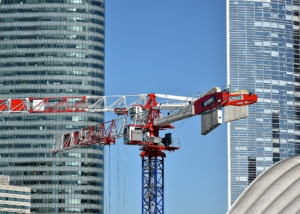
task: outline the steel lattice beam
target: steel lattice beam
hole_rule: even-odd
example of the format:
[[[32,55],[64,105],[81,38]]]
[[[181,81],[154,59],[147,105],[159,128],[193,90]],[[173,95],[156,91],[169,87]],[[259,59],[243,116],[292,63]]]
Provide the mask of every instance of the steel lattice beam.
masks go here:
[[[146,156],[142,158],[142,214],[163,214],[164,212],[164,157],[150,157]]]
[[[170,133],[165,134],[165,138],[159,137],[159,131],[174,128],[171,123],[194,116],[200,115],[204,112],[213,110],[217,107],[236,106],[247,106],[256,102],[258,98],[256,94],[252,94],[245,90],[231,92],[227,89],[223,90],[219,87],[215,87],[206,93],[202,95],[194,97],[188,97],[160,94],[146,94],[122,96],[90,96],[74,97],[40,98],[0,99],[0,113],[45,113],[90,112],[113,112],[118,116],[122,115],[124,118],[118,119],[84,128],[79,131],[75,131],[56,137],[51,151],[53,154],[64,151],[82,147],[86,147],[94,144],[107,145],[115,144],[117,138],[124,137],[126,145],[137,145],[141,147],[142,167],[142,214],[164,214],[164,157],[167,157],[163,151],[174,151],[179,149],[179,144],[175,145]],[[208,130],[220,123],[219,120],[222,114],[216,114],[216,119],[217,123],[210,123],[214,126],[208,126]],[[126,117],[131,118],[131,123],[126,124]]]
[[[99,96],[59,97],[34,98],[30,97],[26,98],[22,98],[4,99],[0,98],[0,113],[52,113],[85,112],[116,112],[116,114],[127,114],[127,110],[132,106],[139,105],[144,105],[148,98],[149,94],[140,94],[138,95],[130,95],[124,96],[120,95],[112,96]],[[183,97],[181,96],[163,95],[158,94],[159,98],[161,102],[159,108],[167,110],[172,110],[186,106],[191,100],[195,100],[197,98]]]
[[[86,147],[94,144],[107,145],[115,144],[115,140],[123,136],[123,132],[124,126],[126,122],[126,117],[115,119],[114,120],[95,125],[88,128],[85,128],[80,131],[74,131],[70,133],[64,134],[65,135],[55,137],[51,151],[53,154],[64,151],[82,147]]]

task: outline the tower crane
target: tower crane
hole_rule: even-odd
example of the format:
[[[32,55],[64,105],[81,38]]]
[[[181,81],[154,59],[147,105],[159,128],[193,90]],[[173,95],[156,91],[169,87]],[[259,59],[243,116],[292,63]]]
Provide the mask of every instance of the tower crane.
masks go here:
[[[51,152],[54,154],[68,150],[85,147],[95,144],[106,145],[111,145],[115,144],[117,138],[123,138],[125,145],[135,145],[139,146],[141,151],[140,155],[142,159],[142,214],[164,214],[164,159],[166,156],[165,151],[177,151],[180,147],[180,141],[172,138],[171,133],[166,133],[164,137],[159,136],[160,131],[176,128],[171,123],[184,119],[198,115],[202,115],[202,127],[202,134],[207,134],[222,123],[222,107],[226,107],[230,106],[236,108],[243,106],[247,106],[257,102],[257,95],[244,90],[233,92],[216,87],[202,95],[195,97],[188,97],[160,94],[144,94],[128,96],[92,96],[70,97],[40,98],[0,99],[0,113],[55,113],[62,112],[66,113],[79,112],[114,112],[118,117],[110,121],[89,127],[82,128],[82,130],[70,132],[54,138],[53,145]],[[130,104],[126,104],[128,100],[133,100]],[[127,119],[131,120],[127,124]]]

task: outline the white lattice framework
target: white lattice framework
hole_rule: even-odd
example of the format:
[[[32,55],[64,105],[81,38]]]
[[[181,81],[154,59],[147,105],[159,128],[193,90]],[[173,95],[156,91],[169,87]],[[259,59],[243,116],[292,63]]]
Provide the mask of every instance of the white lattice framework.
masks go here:
[[[11,113],[50,113],[73,112],[114,112],[118,109],[128,110],[131,106],[138,105],[144,105],[147,100],[148,94],[141,94],[139,95],[130,95],[124,96],[120,95],[112,96],[94,96],[62,97],[40,98],[24,98],[4,99],[0,99],[0,114]],[[167,109],[172,110],[187,105],[188,102],[197,99],[192,97],[186,97],[169,95],[161,94],[156,94],[157,98],[161,100],[161,104],[159,108],[167,110]]]
[[[119,138],[123,136],[123,130],[126,123],[126,117],[121,117],[123,118],[118,118],[111,121],[86,128],[79,131],[74,131],[54,138],[53,147],[51,151],[53,154],[64,151],[77,148],[82,147],[88,146],[96,143],[102,145],[115,144],[115,139]]]

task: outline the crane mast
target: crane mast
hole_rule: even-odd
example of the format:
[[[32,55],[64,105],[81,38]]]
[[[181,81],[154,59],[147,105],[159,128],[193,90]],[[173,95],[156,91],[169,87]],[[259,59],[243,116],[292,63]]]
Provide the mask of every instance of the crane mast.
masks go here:
[[[68,150],[89,146],[94,144],[109,145],[115,144],[117,138],[123,138],[125,145],[135,145],[140,146],[142,162],[142,214],[164,214],[164,159],[166,156],[165,151],[174,151],[180,149],[180,141],[177,139],[173,139],[171,133],[167,133],[161,138],[160,131],[175,128],[171,123],[197,115],[202,115],[202,122],[210,124],[201,133],[206,134],[222,123],[221,113],[222,107],[246,107],[257,101],[257,95],[250,93],[244,90],[236,92],[231,92],[226,89],[222,91],[220,87],[216,87],[201,96],[195,97],[187,97],[159,94],[146,94],[127,96],[112,96],[92,97],[88,96],[76,97],[44,98],[0,99],[0,113],[43,113],[72,112],[113,112],[118,116],[116,119],[69,133],[54,138],[52,152],[54,154]],[[129,97],[134,100],[127,105],[127,101]],[[234,119],[241,119],[241,116]],[[127,124],[127,119],[131,120]]]

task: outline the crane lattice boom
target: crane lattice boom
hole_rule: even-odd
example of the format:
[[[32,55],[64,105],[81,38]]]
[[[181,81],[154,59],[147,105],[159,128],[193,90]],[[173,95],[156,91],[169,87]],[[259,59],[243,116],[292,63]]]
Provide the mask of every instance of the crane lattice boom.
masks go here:
[[[209,126],[202,126],[202,134],[208,133],[222,123],[222,107],[232,106],[236,108],[250,105],[257,102],[257,95],[250,93],[245,90],[234,92],[215,87],[203,95],[195,97],[188,97],[160,94],[144,94],[128,96],[88,96],[74,97],[40,98],[0,99],[0,113],[58,113],[62,112],[66,113],[71,112],[114,112],[118,117],[113,120],[59,136],[55,137],[53,147],[51,151],[53,154],[64,151],[87,146],[94,144],[108,145],[115,144],[115,139],[123,137],[125,145],[140,145],[142,161],[142,214],[154,214],[163,213],[164,207],[164,159],[166,156],[163,151],[174,151],[180,148],[179,140],[173,139],[170,133],[165,134],[164,138],[159,136],[159,131],[175,128],[171,123],[197,115],[201,115],[203,123]],[[232,118],[239,119],[246,116],[242,116]],[[128,117],[130,119],[130,123],[125,122]]]
[[[197,115],[201,115],[202,113],[220,106],[225,107],[230,105],[235,106],[244,106],[254,104],[257,100],[257,96],[244,90],[230,93],[227,89],[222,91],[218,88],[214,88],[204,95],[197,98],[158,94],[138,95],[136,100],[127,106],[125,104],[126,96],[122,96],[109,105],[101,109],[109,111],[113,111],[118,115],[124,115],[129,116],[131,120],[130,124],[126,126],[125,117],[121,120],[117,119],[77,131],[72,132],[55,138],[53,146],[52,153],[55,153],[80,147],[84,147],[98,143],[104,145],[108,145],[112,142],[114,143],[116,138],[124,137],[125,144],[130,145],[137,145],[142,146],[142,150],[150,151],[150,147],[156,151],[169,150],[174,150],[179,149],[179,141],[174,139],[169,139],[168,147],[163,142],[164,138],[159,138],[157,131],[174,127],[169,123],[171,123]],[[95,111],[101,107],[100,103],[104,103],[101,97],[102,101],[98,101],[92,106]],[[108,123],[112,123],[108,126],[115,129],[108,129],[105,133],[105,137],[103,130]],[[144,152],[143,155],[148,154]]]
[[[114,112],[117,114],[122,114],[127,113],[127,111],[131,106],[138,105],[144,105],[148,97],[148,94],[141,94],[139,95],[129,95],[125,96],[121,95],[109,96],[78,96],[60,97],[38,98],[31,98],[33,97],[25,98],[0,99],[0,113],[59,113],[82,112]],[[178,96],[166,95],[158,94],[157,96],[163,101],[162,108],[167,109],[173,109],[177,106],[178,107],[184,106],[187,102],[193,100],[194,98]],[[170,101],[172,100],[176,101],[176,103]]]
[[[124,126],[126,122],[126,117],[121,117],[123,118],[118,118],[107,122],[85,128],[79,131],[75,131],[61,136],[56,136],[54,139],[54,144],[53,148],[51,152],[54,154],[58,152],[64,151],[80,147],[85,147],[94,144],[108,145],[115,144],[115,139],[123,136],[123,132]]]

